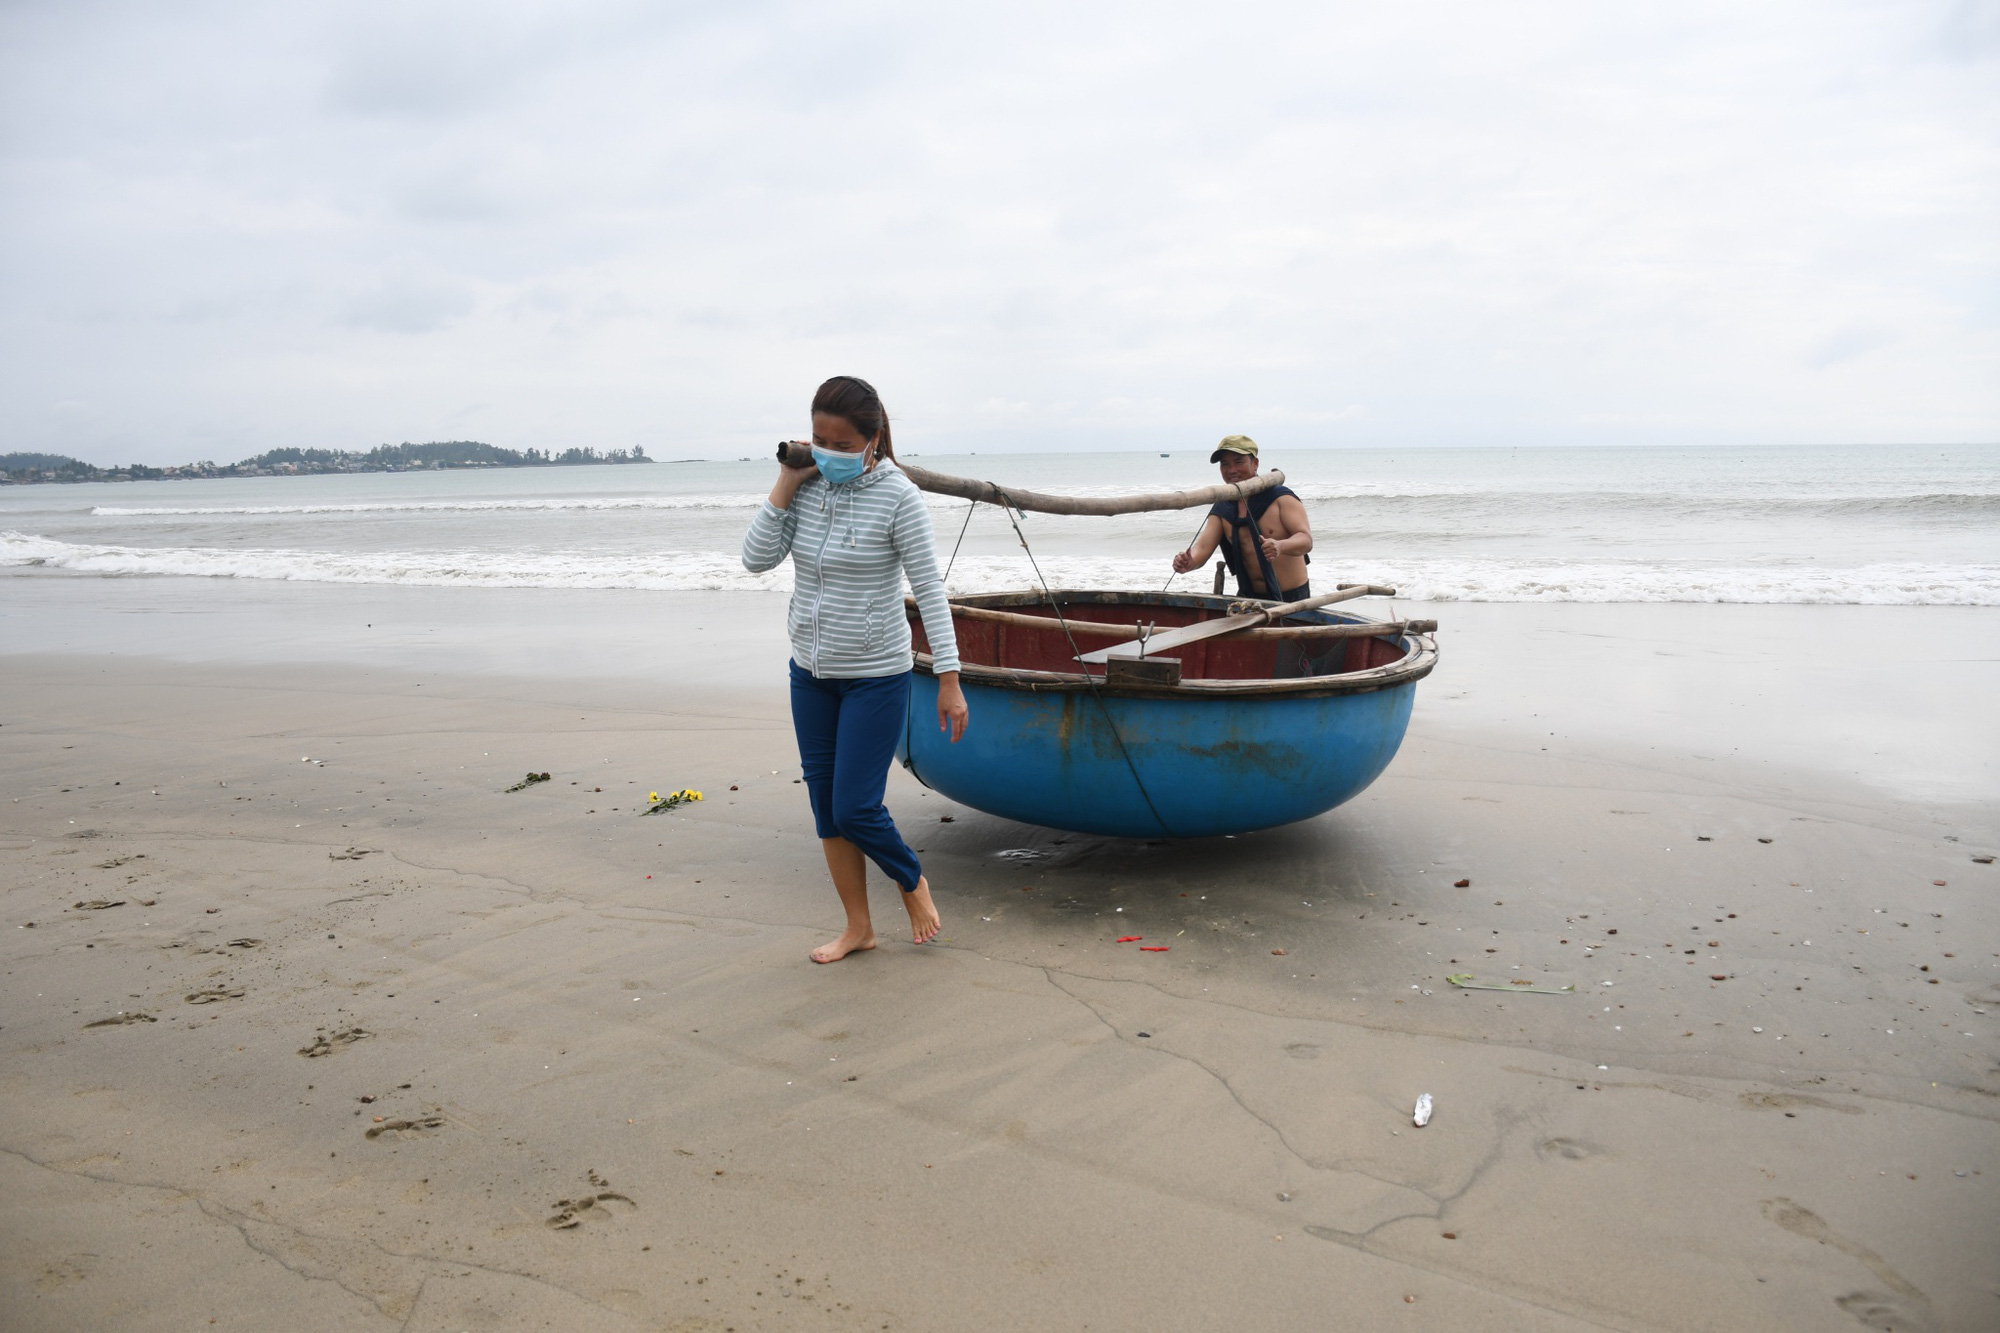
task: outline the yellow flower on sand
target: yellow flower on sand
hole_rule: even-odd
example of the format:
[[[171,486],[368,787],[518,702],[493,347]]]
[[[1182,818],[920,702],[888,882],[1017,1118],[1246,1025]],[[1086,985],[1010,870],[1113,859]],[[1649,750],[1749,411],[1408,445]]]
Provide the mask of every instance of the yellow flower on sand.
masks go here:
[[[649,793],[649,801],[656,804],[660,799],[659,793],[656,791]]]

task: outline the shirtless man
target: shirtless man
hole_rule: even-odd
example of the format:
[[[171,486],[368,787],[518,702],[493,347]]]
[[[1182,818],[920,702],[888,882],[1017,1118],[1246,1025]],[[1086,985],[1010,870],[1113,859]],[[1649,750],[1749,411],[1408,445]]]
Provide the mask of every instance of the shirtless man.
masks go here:
[[[1219,547],[1228,567],[1238,580],[1238,596],[1288,602],[1310,597],[1308,554],[1314,545],[1308,518],[1300,498],[1282,484],[1244,499],[1216,503],[1194,543],[1173,558],[1173,569],[1179,574],[1201,567]],[[1258,445],[1246,435],[1231,435],[1222,440],[1211,456],[1226,484],[1243,483],[1256,475],[1259,466]]]

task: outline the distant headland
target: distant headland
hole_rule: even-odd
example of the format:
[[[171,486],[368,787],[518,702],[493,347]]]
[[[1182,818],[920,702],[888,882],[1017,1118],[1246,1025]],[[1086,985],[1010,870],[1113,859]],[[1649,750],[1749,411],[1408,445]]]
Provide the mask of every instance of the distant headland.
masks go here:
[[[642,446],[599,453],[591,448],[569,448],[559,453],[534,449],[518,451],[469,440],[379,446],[366,452],[319,449],[279,448],[231,465],[207,461],[157,469],[140,464],[103,468],[63,455],[30,452],[0,453],[0,484],[33,484],[349,473],[395,472],[468,468],[504,468],[651,463]]]

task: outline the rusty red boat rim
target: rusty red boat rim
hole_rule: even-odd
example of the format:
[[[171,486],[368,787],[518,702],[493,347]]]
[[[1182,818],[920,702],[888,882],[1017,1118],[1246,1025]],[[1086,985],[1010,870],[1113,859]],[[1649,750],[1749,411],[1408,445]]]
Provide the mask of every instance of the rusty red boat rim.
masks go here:
[[[1106,682],[1102,676],[1007,667],[960,661],[962,683],[1029,692],[1069,693],[1093,689],[1112,697],[1185,699],[1195,697],[1237,700],[1260,697],[1312,697],[1364,693],[1411,684],[1428,676],[1437,664],[1438,650],[1431,636],[1386,628],[1379,641],[1404,648],[1398,661],[1357,671],[1321,676],[1275,679],[1184,678],[1178,685]],[[1241,598],[1203,594],[1169,594],[1122,590],[1056,590],[1052,595],[1060,606],[1172,606],[1224,612],[1243,602]],[[1046,608],[1050,598],[1037,590],[955,596],[952,605],[989,609]],[[1363,618],[1337,615],[1333,623],[1293,616],[1284,623],[1373,624]],[[925,651],[914,654],[914,669],[921,674],[934,675],[932,656]],[[905,610],[915,620],[914,607]]]

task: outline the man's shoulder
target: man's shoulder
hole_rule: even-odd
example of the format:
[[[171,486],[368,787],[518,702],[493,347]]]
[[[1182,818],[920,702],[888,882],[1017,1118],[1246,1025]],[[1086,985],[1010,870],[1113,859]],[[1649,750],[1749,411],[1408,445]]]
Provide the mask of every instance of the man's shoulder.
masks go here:
[[[1301,498],[1288,485],[1280,484],[1259,492],[1250,498],[1251,507],[1258,512],[1266,510],[1283,498],[1288,497],[1295,499]],[[1226,503],[1233,505],[1234,501]]]

